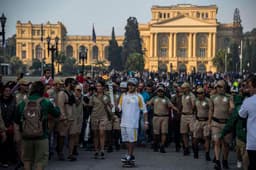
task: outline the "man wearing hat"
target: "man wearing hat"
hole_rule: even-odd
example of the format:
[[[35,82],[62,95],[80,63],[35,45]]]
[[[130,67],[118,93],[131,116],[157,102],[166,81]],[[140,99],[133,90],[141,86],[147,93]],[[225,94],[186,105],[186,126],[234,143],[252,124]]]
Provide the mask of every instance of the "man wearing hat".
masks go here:
[[[129,162],[130,163],[135,161],[134,150],[135,143],[137,142],[138,126],[139,124],[140,112],[142,109],[144,116],[144,121],[145,130],[148,126],[148,122],[147,111],[146,106],[143,100],[143,98],[140,94],[136,92],[136,89],[138,82],[136,78],[130,78],[128,81],[128,89],[127,93],[123,93],[119,99],[118,110],[122,112],[121,121],[120,128],[121,126],[121,131],[122,141],[126,143],[128,150],[128,152],[126,156],[121,159],[121,161],[125,163]]]
[[[206,161],[210,161],[209,149],[210,143],[210,128],[208,122],[209,115],[211,115],[213,110],[213,106],[212,102],[209,98],[205,97],[205,93],[204,89],[200,87],[200,88],[197,89],[197,97],[195,102],[196,114],[196,121],[194,125],[193,136],[193,140],[194,138],[193,144],[194,158],[197,159],[198,159],[198,147],[199,139],[203,137],[205,141],[205,153],[206,151],[205,157]]]
[[[219,80],[216,85],[217,93],[211,97],[211,99],[213,103],[213,108],[214,106],[213,112],[210,116],[209,118],[209,122],[211,125],[212,138],[214,141],[214,151],[216,160],[215,163],[215,169],[221,169],[220,159],[220,155],[221,149],[222,147],[223,160],[222,162],[223,168],[227,169],[228,168],[228,164],[227,159],[228,161],[229,143],[231,142],[232,138],[232,134],[229,134],[225,136],[223,140],[221,140],[221,132],[223,129],[234,108],[234,105],[232,96],[231,96],[225,92],[225,88],[226,84],[224,80]]]
[[[164,147],[166,140],[166,139],[168,132],[169,113],[169,109],[173,109],[177,111],[178,113],[178,110],[164,94],[165,93],[165,89],[163,86],[159,86],[156,91],[157,92],[157,96],[153,97],[147,104],[149,105],[153,105],[154,114],[153,119],[153,126],[154,140],[154,144],[153,148],[156,153],[158,150],[159,138],[160,140],[160,151],[161,153],[165,153],[166,152]]]
[[[188,136],[190,131],[191,133],[192,129],[193,117],[193,113],[195,106],[195,96],[190,90],[190,84],[186,82],[184,82],[181,87],[183,92],[182,99],[182,108],[180,128],[180,132],[182,135],[184,146],[184,156],[189,155],[189,148],[188,142],[189,144],[189,140]]]

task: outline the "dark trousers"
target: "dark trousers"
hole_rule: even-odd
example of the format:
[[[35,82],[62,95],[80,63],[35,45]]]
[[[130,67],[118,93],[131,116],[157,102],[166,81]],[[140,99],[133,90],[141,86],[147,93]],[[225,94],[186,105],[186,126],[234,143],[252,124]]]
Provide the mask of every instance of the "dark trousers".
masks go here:
[[[15,163],[17,161],[18,155],[17,157],[16,147],[14,141],[13,134],[8,134],[8,133],[6,134],[7,138],[6,141],[0,144],[0,162],[5,163]]]
[[[249,159],[249,165],[248,170],[256,170],[256,150],[247,150]]]

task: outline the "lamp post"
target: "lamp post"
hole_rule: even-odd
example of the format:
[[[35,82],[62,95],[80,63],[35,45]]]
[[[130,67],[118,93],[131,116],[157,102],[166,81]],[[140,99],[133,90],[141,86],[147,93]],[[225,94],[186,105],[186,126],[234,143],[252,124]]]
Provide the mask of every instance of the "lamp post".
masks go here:
[[[51,53],[51,67],[52,71],[51,69],[52,75],[52,79],[54,79],[54,57],[58,55],[58,43],[59,39],[56,35],[55,40],[55,48],[54,45],[53,46],[52,44],[50,48],[50,44],[51,39],[48,35],[47,39],[48,51],[48,56],[50,51]]]
[[[82,75],[84,75],[84,61],[87,60],[87,48],[81,47],[79,49],[79,62],[82,61]]]
[[[226,52],[225,55],[225,73],[227,73],[227,56],[230,52],[230,48],[228,47]]]
[[[243,58],[243,42],[241,39],[240,52],[240,57],[239,55],[240,59],[240,74],[242,74],[242,66],[243,62],[242,64],[243,60],[242,62]]]
[[[0,33],[0,34],[2,37],[2,46],[4,46],[5,42],[5,26],[7,18],[3,15],[5,14],[2,14],[1,18],[0,16],[0,19],[2,30]]]

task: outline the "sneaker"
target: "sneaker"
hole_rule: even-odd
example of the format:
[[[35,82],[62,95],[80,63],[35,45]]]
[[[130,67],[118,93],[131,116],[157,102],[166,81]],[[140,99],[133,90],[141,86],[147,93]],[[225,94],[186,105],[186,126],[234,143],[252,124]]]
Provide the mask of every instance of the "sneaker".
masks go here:
[[[76,161],[77,159],[75,156],[71,155],[70,156],[69,155],[67,159],[70,161]]]
[[[128,155],[127,154],[125,155],[121,158],[121,162],[124,162],[122,163],[129,161],[127,159]]]
[[[242,168],[242,162],[241,161],[237,161],[237,168]]]
[[[94,155],[94,159],[98,159],[98,152],[95,152]]]
[[[121,162],[123,163],[130,162],[135,162],[135,156],[134,155],[130,156],[129,155],[125,155],[125,156],[121,158]]]

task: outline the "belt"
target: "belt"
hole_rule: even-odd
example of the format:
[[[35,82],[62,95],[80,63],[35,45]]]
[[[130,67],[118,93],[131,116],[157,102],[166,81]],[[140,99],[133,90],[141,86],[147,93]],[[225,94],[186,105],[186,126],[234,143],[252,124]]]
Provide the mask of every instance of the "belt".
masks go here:
[[[207,121],[208,119],[208,117],[197,117],[195,118],[199,121]]]
[[[214,121],[219,123],[224,124],[227,122],[227,119],[222,119],[214,117],[212,117],[212,121],[213,119]]]
[[[169,117],[169,115],[162,115],[154,114],[154,116],[159,117]]]
[[[182,115],[193,115],[193,113],[186,113],[182,112]]]

